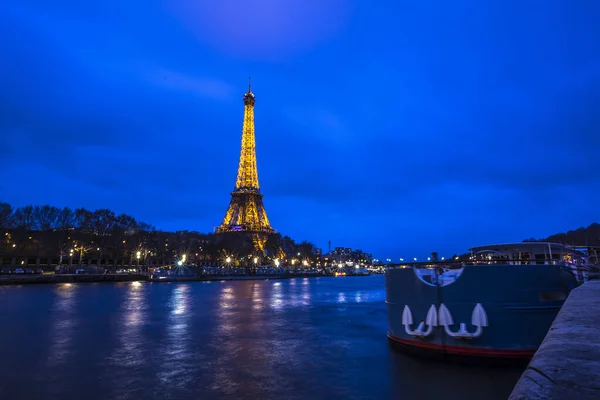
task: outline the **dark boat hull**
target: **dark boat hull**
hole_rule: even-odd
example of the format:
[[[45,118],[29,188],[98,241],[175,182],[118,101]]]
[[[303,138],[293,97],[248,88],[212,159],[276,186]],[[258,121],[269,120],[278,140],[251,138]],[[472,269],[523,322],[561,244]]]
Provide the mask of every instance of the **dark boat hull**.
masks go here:
[[[390,268],[386,274],[386,300],[388,311],[388,337],[393,346],[422,353],[455,357],[489,359],[530,359],[541,343],[571,289],[579,284],[573,274],[563,267],[550,265],[474,265],[464,267],[462,274],[452,283],[442,287],[429,284],[420,279],[412,268]],[[434,326],[429,335],[422,338],[408,333],[403,316],[405,305],[409,307],[414,323],[407,328],[413,330],[424,320],[433,304],[438,313],[442,304],[450,311],[454,324],[449,327],[450,331],[457,332],[459,323],[465,323],[468,332],[476,332],[476,327],[472,325],[472,313],[477,304],[481,305],[487,317],[487,326],[483,327],[481,335],[470,339],[453,337],[447,333],[443,326]]]

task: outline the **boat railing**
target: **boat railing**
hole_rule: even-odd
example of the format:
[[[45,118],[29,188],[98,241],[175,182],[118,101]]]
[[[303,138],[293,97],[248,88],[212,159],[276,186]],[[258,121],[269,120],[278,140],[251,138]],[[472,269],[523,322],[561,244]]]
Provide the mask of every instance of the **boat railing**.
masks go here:
[[[405,268],[428,268],[433,269],[437,268],[450,269],[459,269],[465,266],[476,265],[554,265],[574,267],[586,267],[586,265],[569,262],[561,259],[514,259],[505,259],[469,260],[460,259],[428,261],[418,261],[395,263],[386,264],[386,268],[390,269]]]

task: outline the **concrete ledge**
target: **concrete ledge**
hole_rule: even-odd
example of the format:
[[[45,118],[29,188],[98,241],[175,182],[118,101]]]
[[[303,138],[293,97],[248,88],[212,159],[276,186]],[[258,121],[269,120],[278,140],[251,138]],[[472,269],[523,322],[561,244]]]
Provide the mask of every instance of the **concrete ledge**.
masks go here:
[[[600,399],[600,281],[589,281],[571,292],[557,316],[543,342],[514,388],[509,400],[526,399]]]

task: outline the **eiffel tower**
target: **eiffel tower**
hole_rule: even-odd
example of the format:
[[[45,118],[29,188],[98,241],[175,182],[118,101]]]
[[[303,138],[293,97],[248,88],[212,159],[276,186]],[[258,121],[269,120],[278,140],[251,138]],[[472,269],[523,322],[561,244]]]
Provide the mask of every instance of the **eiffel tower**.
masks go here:
[[[239,164],[235,188],[231,195],[231,201],[221,225],[215,228],[215,233],[246,232],[252,239],[255,250],[264,253],[264,245],[269,235],[276,232],[270,225],[263,203],[263,196],[260,192],[255,147],[254,111],[255,97],[251,90],[251,83],[249,78],[248,92],[243,95],[244,107],[244,114],[241,149]]]

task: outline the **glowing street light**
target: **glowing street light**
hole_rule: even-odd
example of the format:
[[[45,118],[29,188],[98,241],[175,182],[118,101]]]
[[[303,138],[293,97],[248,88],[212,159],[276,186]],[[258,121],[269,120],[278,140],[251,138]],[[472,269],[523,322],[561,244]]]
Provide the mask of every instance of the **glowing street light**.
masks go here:
[[[254,257],[253,261],[255,265],[258,263],[258,258],[256,257]]]
[[[275,259],[275,261],[274,262],[277,267],[279,267],[280,263],[279,259]]]
[[[308,261],[306,260],[304,260],[303,263],[304,266],[308,266]]]
[[[137,251],[136,256],[137,259],[139,260],[141,257],[141,251]]]
[[[186,254],[183,254],[181,259],[183,263],[184,261],[185,263],[187,256]]]
[[[231,261],[231,257],[227,257],[226,259],[226,263],[230,263]]]

